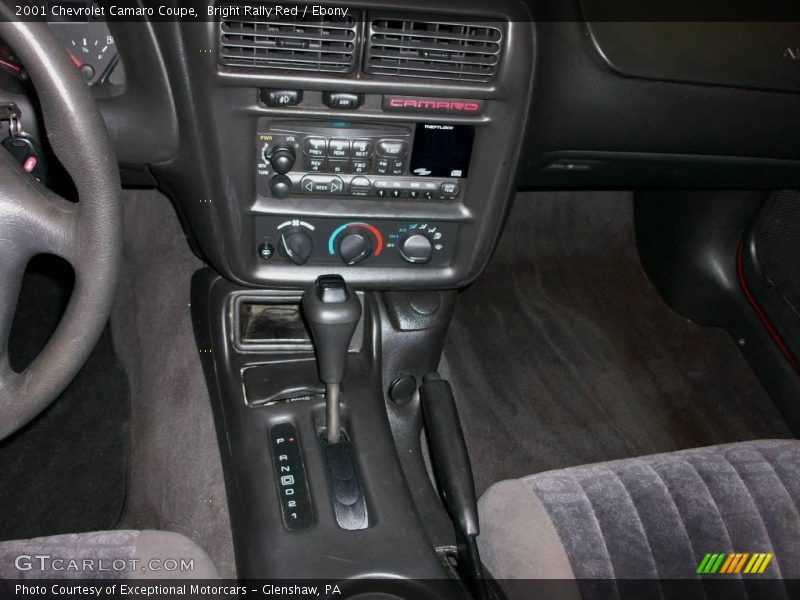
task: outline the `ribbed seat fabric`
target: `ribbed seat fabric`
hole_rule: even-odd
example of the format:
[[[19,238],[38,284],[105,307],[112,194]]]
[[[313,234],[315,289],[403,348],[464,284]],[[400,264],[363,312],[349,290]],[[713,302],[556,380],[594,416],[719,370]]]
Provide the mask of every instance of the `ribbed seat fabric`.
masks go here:
[[[531,570],[518,554],[533,557],[549,549],[536,549],[543,532],[555,529],[574,576],[579,579],[680,579],[701,577],[696,572],[706,553],[774,553],[763,575],[731,575],[738,578],[800,578],[800,442],[793,440],[759,440],[648,456],[551,471],[526,477],[511,485],[504,481],[490,488],[481,499],[482,533],[479,540],[488,567],[498,578],[548,578],[540,566]],[[524,512],[533,504],[539,504],[550,523]]]

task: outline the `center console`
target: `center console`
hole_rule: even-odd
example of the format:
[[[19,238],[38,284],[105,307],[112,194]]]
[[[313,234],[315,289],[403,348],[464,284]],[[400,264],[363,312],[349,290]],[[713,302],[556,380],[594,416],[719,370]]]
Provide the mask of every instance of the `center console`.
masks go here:
[[[478,532],[458,532],[457,520],[441,502],[424,459],[419,385],[442,391],[446,386],[426,376],[436,371],[458,289],[477,277],[488,260],[502,228],[513,191],[533,81],[534,31],[527,9],[515,0],[446,2],[409,0],[400,7],[391,3],[352,1],[340,17],[308,19],[284,24],[225,17],[209,23],[154,23],[170,69],[180,121],[181,147],[175,161],[153,167],[160,184],[174,197],[196,250],[209,266],[195,274],[191,301],[196,337],[214,407],[230,507],[240,577],[414,580],[423,587],[393,597],[443,597],[467,593],[460,585],[441,594],[423,582],[452,580],[474,553],[464,551]],[[364,308],[348,346],[337,346],[337,361],[347,366],[343,376],[325,377],[319,367],[333,328],[310,335],[300,300],[313,283],[343,281]],[[454,431],[452,411],[435,419],[437,431]],[[341,423],[341,438],[324,434],[331,422]],[[324,307],[316,307],[321,323],[333,315]]]
[[[173,185],[188,225],[209,265],[232,281],[249,286],[304,287],[332,269],[360,289],[441,289],[465,286],[481,272],[498,237],[515,184],[517,164],[530,101],[535,37],[527,10],[514,0],[503,0],[490,6],[471,0],[454,8],[451,3],[404,2],[404,10],[352,2],[343,20],[299,21],[274,30],[234,17],[210,23],[158,24],[170,36],[177,27],[185,55],[203,57],[187,61],[187,71],[172,79],[190,81],[192,111],[180,111],[182,148],[175,163],[155,168],[163,186]],[[291,71],[277,66],[311,55],[314,63]],[[192,173],[177,183],[176,173]],[[349,62],[338,64],[339,52]]]

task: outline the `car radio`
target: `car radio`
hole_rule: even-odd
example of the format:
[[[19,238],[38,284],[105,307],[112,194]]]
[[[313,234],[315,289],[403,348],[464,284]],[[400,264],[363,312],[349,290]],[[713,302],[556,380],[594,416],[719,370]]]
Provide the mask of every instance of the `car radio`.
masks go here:
[[[257,137],[258,173],[258,194],[280,199],[295,195],[326,195],[364,196],[393,199],[452,200],[459,198],[468,173],[474,137],[474,126],[424,123],[409,126],[335,121],[306,122],[302,121],[270,121],[262,118],[259,122]]]

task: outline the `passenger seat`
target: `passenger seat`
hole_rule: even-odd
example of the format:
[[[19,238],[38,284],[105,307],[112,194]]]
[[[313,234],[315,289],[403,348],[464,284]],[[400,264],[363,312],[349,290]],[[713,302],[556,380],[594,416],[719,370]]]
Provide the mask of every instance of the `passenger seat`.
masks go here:
[[[715,573],[729,570],[736,577],[800,579],[800,440],[758,440],[648,456],[556,470],[494,484],[480,499],[481,534],[478,539],[481,557],[495,579],[683,579],[700,577],[697,571],[707,554],[725,554]],[[762,574],[743,573],[756,553],[772,554]],[[750,555],[727,562],[730,554]]]

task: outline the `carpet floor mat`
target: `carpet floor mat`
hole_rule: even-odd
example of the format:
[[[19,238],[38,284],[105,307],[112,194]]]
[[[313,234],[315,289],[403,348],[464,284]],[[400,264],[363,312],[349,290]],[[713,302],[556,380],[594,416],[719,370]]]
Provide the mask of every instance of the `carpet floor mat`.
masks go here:
[[[445,347],[442,371],[453,384],[479,493],[496,481],[561,467],[747,439],[793,436],[726,331],[694,325],[671,310],[656,292],[641,267],[635,243],[632,197],[629,193],[519,193],[498,248],[483,276],[461,293]]]
[[[112,347],[110,331],[107,327],[88,361],[68,388],[40,415],[25,427],[0,443],[0,540],[18,539],[57,534],[112,529],[119,520],[126,496],[129,449],[130,415],[128,381]],[[37,355],[54,330],[67,303],[72,285],[72,274],[67,264],[51,257],[36,257],[29,267],[24,280],[10,337],[9,358],[13,369],[20,371]]]

